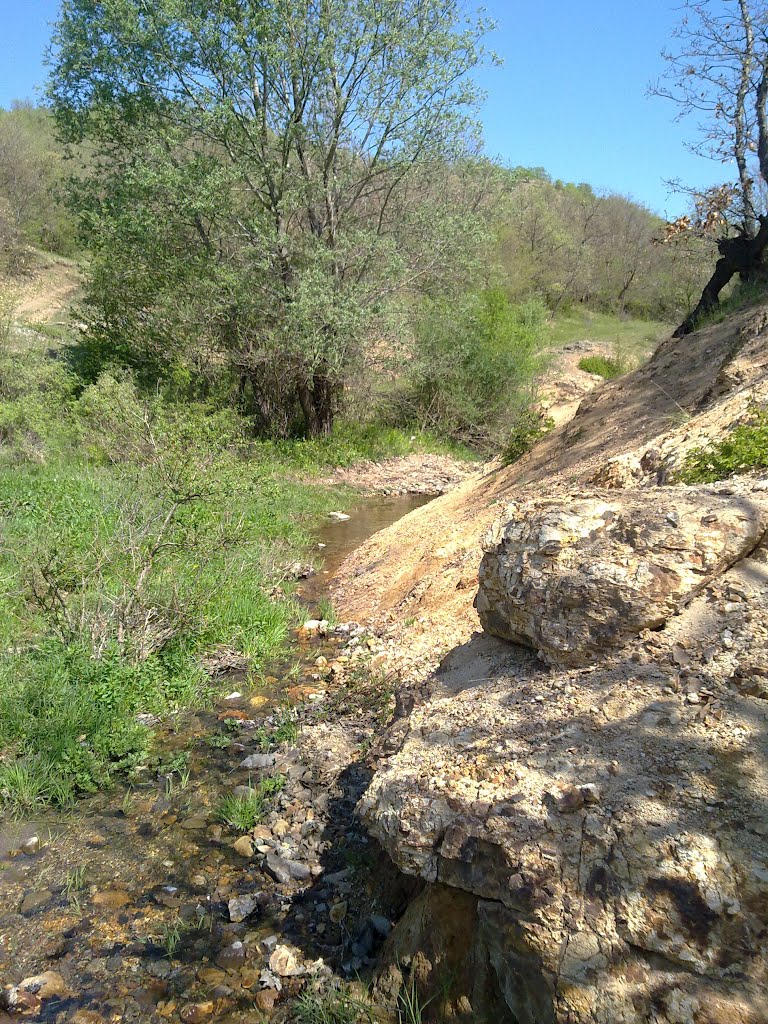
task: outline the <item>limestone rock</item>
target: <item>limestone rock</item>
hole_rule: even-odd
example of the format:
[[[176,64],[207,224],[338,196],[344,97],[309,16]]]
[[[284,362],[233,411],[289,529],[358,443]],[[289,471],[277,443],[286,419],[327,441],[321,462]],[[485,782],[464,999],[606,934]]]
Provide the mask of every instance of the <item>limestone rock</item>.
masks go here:
[[[756,547],[768,529],[768,496],[761,490],[671,487],[654,491],[650,501],[648,491],[598,492],[570,501],[564,498],[533,500],[512,505],[486,538],[476,605],[485,631],[533,649],[549,664],[576,666],[592,663],[601,653],[621,646],[644,629],[658,629],[708,583]]]

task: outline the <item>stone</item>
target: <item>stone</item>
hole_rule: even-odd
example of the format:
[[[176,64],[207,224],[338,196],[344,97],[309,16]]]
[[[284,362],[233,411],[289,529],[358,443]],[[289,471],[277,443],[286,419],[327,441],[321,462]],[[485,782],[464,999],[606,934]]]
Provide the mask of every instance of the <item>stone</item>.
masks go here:
[[[285,945],[278,945],[272,953],[269,960],[269,969],[277,975],[282,978],[299,976],[305,973],[303,966],[301,966],[294,952]]]
[[[341,923],[347,915],[348,909],[348,903],[345,901],[340,901],[332,906],[329,912],[329,919],[335,924]]]
[[[258,905],[257,901],[252,895],[242,895],[230,899],[228,903],[228,908],[230,919],[233,923],[239,923],[247,919],[254,911]]]
[[[123,890],[119,889],[108,889],[94,894],[93,899],[93,905],[109,909],[118,909],[126,906],[131,902],[131,898],[129,894]]]
[[[246,769],[265,769],[272,768],[275,764],[276,759],[274,754],[266,753],[258,753],[249,756],[240,763],[240,767]]]
[[[244,964],[246,957],[245,947],[241,941],[237,941],[225,947],[219,951],[215,959],[216,965],[224,970],[231,970],[239,968]]]
[[[26,840],[21,846],[22,852],[27,855],[32,855],[40,851],[42,845],[39,836],[33,835]]]
[[[292,880],[303,881],[309,879],[312,873],[308,866],[297,861],[288,859],[281,856],[274,851],[270,851],[266,857],[266,867],[275,880],[285,885]]]
[[[20,914],[25,915],[32,914],[51,900],[52,894],[47,888],[41,890],[33,891],[26,894],[23,898],[20,905]]]
[[[274,989],[261,989],[256,994],[254,1002],[258,1010],[263,1013],[268,1014],[272,1013],[279,998],[279,992]]]
[[[727,494],[712,488],[661,487],[649,503],[646,490],[598,493],[565,503],[562,498],[538,498],[511,505],[485,538],[476,605],[483,628],[494,635],[534,649],[548,664],[578,667],[592,663],[601,652],[618,648],[646,629],[657,629],[673,616],[712,580],[753,550],[768,529],[768,500],[764,494]],[[681,526],[671,527],[668,516],[678,514]]]
[[[180,1014],[181,1020],[187,1024],[204,1024],[214,1014],[214,1005],[213,1001],[208,1001],[192,1004],[188,1004],[180,1009]]]
[[[340,511],[334,511],[329,513],[328,514],[328,518],[337,522],[341,522],[350,520],[351,516],[347,514]]]
[[[34,994],[43,1000],[56,996],[62,998],[70,995],[71,993],[62,976],[58,972],[48,971],[42,974],[24,979],[17,987],[20,991]]]
[[[252,858],[254,854],[254,846],[252,840],[249,836],[245,835],[237,839],[233,844],[233,849],[236,853],[245,858],[248,859]]]

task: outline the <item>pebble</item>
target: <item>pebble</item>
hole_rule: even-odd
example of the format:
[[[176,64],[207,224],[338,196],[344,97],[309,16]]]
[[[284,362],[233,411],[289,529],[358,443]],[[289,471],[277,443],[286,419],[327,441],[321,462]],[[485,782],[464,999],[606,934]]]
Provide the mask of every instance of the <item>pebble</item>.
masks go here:
[[[330,920],[335,924],[341,923],[347,915],[348,909],[348,904],[345,900],[335,904],[331,908],[329,915]]]
[[[181,1009],[180,1014],[181,1020],[187,1024],[203,1024],[213,1015],[214,1009],[214,1005],[213,1001],[208,1001],[203,1003],[189,1004]]]
[[[250,836],[242,836],[235,841],[233,845],[234,851],[244,858],[250,859],[254,854],[254,846]]]
[[[225,970],[235,969],[240,967],[245,963],[246,953],[243,943],[239,940],[220,950],[215,959],[216,965]]]
[[[24,854],[28,855],[32,855],[38,852],[41,848],[41,841],[38,835],[33,835],[22,844],[21,849]]]
[[[304,968],[300,965],[296,956],[287,946],[282,945],[278,945],[270,956],[269,963],[270,970],[282,978],[298,976],[305,973]]]
[[[274,754],[264,753],[257,753],[249,756],[240,763],[240,767],[246,769],[264,769],[274,767],[276,758]]]
[[[247,919],[258,906],[256,899],[249,895],[243,895],[232,898],[228,903],[228,907],[230,919],[233,923],[239,923]]]

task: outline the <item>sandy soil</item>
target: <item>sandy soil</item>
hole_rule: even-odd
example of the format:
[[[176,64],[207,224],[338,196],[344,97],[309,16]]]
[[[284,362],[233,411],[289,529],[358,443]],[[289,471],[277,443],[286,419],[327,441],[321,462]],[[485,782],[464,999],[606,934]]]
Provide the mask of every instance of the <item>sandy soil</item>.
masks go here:
[[[487,466],[452,491],[370,539],[342,565],[332,587],[335,603],[343,616],[372,624],[390,635],[406,661],[419,674],[438,663],[444,653],[467,641],[480,626],[474,608],[482,536],[512,501],[534,494],[569,493],[589,482],[605,486],[623,486],[630,476],[634,485],[656,485],[658,465],[676,460],[687,450],[721,433],[741,417],[755,398],[768,398],[768,352],[762,334],[768,322],[768,306],[749,311],[684,339],[663,341],[649,363],[623,378],[602,384],[582,400],[575,416],[548,434],[533,451],[512,467]]]

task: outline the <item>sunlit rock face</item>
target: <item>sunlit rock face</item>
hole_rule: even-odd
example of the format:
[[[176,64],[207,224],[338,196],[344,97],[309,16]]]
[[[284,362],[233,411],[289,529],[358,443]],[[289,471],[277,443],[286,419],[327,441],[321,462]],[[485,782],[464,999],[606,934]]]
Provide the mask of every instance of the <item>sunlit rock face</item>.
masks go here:
[[[647,629],[658,629],[708,583],[755,548],[768,528],[768,494],[763,490],[677,487],[592,493],[575,498],[536,499],[511,505],[485,539],[476,606],[485,631],[535,650],[549,665],[584,666]]]

